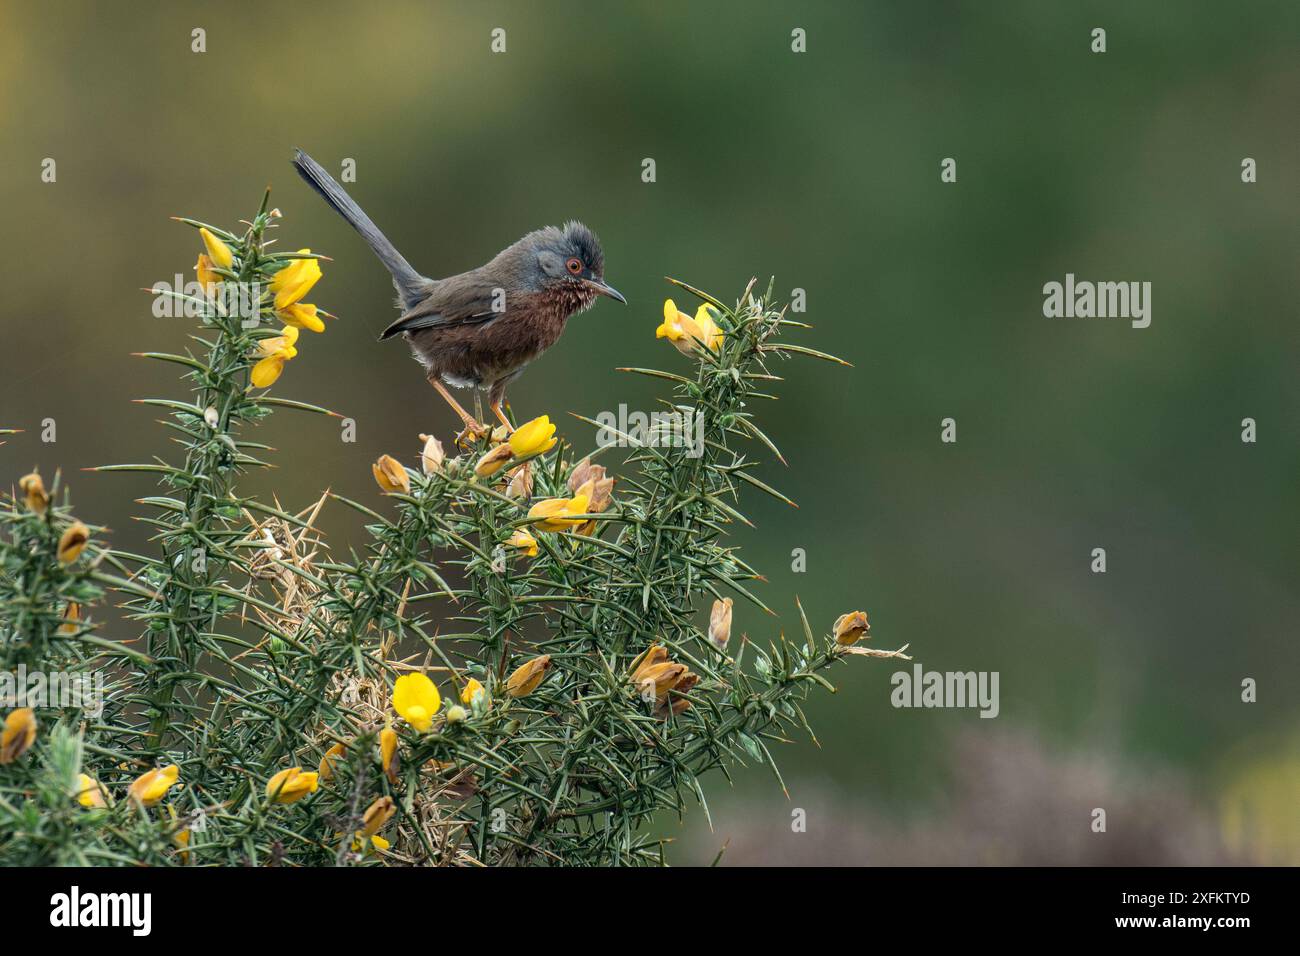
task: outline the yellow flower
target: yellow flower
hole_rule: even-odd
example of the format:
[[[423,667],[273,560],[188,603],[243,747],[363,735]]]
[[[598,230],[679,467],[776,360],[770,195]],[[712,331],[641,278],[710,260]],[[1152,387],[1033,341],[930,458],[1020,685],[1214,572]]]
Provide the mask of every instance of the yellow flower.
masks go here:
[[[535,537],[520,527],[514,531],[506,543],[519,550],[527,557],[536,557],[538,553],[538,544]]]
[[[318,308],[315,304],[299,303],[293,303],[276,314],[285,324],[301,329],[305,329],[317,333],[322,333],[325,328],[325,324],[318,314]]]
[[[284,326],[281,335],[264,338],[257,343],[262,354],[267,356],[273,355],[282,350],[286,350],[291,353],[288,358],[296,357],[296,343],[299,337],[299,331],[297,327],[291,326]]]
[[[251,371],[250,380],[253,386],[259,388],[266,388],[273,384],[282,374],[285,362],[292,358],[296,355],[296,349],[290,348],[281,348],[257,362]]]
[[[230,247],[206,228],[200,228],[200,234],[210,260],[218,267],[229,269],[233,263],[233,253]]]
[[[524,457],[548,451],[557,443],[554,437],[556,426],[550,422],[549,416],[543,415],[520,426],[508,438],[509,446],[515,456]]]
[[[29,510],[39,515],[44,515],[49,502],[49,498],[39,473],[34,472],[20,478],[19,487],[25,496],[25,502]]]
[[[313,258],[299,258],[275,273],[269,285],[270,290],[274,295],[274,306],[277,311],[283,311],[295,303],[299,302],[321,277],[322,273],[318,261]],[[309,254],[311,249],[301,249],[300,254]]]
[[[426,475],[432,475],[441,471],[445,456],[443,446],[437,438],[431,435],[420,434],[420,440],[425,443],[421,455],[421,463],[422,469]]]
[[[855,611],[842,615],[836,619],[833,628],[836,640],[839,645],[846,646],[854,644],[868,631],[870,626],[865,611]]]
[[[176,765],[171,765],[165,768],[156,768],[148,771],[137,778],[129,787],[128,796],[145,808],[156,806],[165,796],[170,788],[177,783],[180,768]]]
[[[372,846],[379,851],[386,851],[391,847],[391,843],[383,837],[376,835],[370,837]]]
[[[328,783],[334,776],[336,761],[346,753],[346,747],[341,743],[335,743],[325,752],[318,766],[318,780],[322,783]]]
[[[3,728],[0,732],[0,765],[11,763],[24,753],[35,741],[37,734],[37,721],[32,708],[20,708],[11,711],[5,720]]]
[[[197,278],[204,290],[205,294],[211,295],[215,291],[213,287],[223,282],[224,278],[221,274],[215,271],[213,261],[205,254],[200,254],[196,263],[195,268]]]
[[[667,338],[682,354],[691,355],[698,344],[716,352],[722,343],[723,333],[714,320],[709,306],[701,305],[694,318],[678,310],[672,299],[666,299],[664,305],[664,320],[656,330],[656,338]]]
[[[106,806],[102,789],[98,782],[84,772],[78,775],[76,799],[81,806],[87,808],[102,808]]]
[[[456,725],[464,722],[468,718],[468,713],[465,708],[459,705],[449,706],[446,716],[447,725]]]
[[[75,521],[61,536],[58,547],[58,560],[64,564],[70,564],[78,558],[88,543],[90,531],[86,525],[79,521]]]
[[[481,478],[491,477],[501,470],[513,458],[513,452],[510,445],[503,443],[495,447],[481,457],[476,464],[474,470],[475,475]]]
[[[712,606],[708,634],[709,639],[719,651],[725,651],[730,637],[732,621],[732,611],[733,599],[727,597],[715,601]]]
[[[422,673],[415,672],[398,677],[394,684],[392,696],[392,708],[417,730],[423,732],[429,730],[434,716],[441,709],[441,699],[438,689],[428,676]]]
[[[586,511],[590,514],[602,513],[612,500],[612,489],[617,479],[604,477],[605,470],[602,465],[591,466],[587,472],[589,476],[577,490],[577,495],[587,497]],[[574,532],[583,535],[590,535],[594,532],[597,523],[595,518],[586,521]]]
[[[294,766],[278,772],[271,777],[266,786],[266,796],[281,805],[293,803],[318,790],[318,772],[302,772],[300,767]]]
[[[377,483],[382,490],[389,493],[399,492],[410,493],[410,479],[404,467],[390,455],[384,454],[372,466],[372,472]]]
[[[528,517],[540,531],[561,531],[583,523],[583,519],[571,516],[585,514],[589,500],[586,495],[580,494],[571,499],[547,499],[536,503],[530,509]]]
[[[508,678],[505,687],[508,695],[516,698],[525,696],[532,693],[540,684],[544,680],[551,665],[551,657],[547,655],[542,655],[529,660],[515,670]]]
[[[363,817],[363,829],[361,833],[366,837],[373,837],[389,821],[396,811],[396,806],[391,796],[384,796],[375,800],[366,810]]]
[[[470,678],[465,685],[461,692],[460,697],[461,702],[466,705],[472,705],[476,695],[482,694],[486,703],[488,697],[486,689],[477,679]]]
[[[390,727],[385,727],[380,733],[379,737],[380,743],[381,767],[392,784],[397,785],[400,766],[400,756],[398,752],[398,737],[395,731]]]

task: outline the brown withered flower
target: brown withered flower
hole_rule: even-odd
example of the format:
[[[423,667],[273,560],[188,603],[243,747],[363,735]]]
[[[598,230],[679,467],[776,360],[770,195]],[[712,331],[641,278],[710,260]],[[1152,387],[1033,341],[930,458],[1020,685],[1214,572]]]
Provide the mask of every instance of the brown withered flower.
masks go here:
[[[662,719],[681,714],[690,707],[691,703],[684,695],[694,688],[699,681],[699,675],[692,672],[687,671],[677,682],[673,688],[657,701],[653,715]]]
[[[25,497],[25,502],[29,510],[38,515],[44,515],[49,502],[49,497],[39,473],[34,472],[20,478],[19,487]]]
[[[418,437],[424,443],[421,455],[421,467],[426,476],[430,476],[441,471],[445,457],[445,453],[441,443],[435,436],[422,434]]]
[[[410,494],[410,479],[404,467],[392,456],[385,454],[372,464],[372,472],[376,482],[383,491],[389,493],[400,492]]]
[[[854,644],[866,634],[870,628],[866,613],[862,611],[854,611],[840,616],[834,623],[833,630],[837,643],[842,646],[848,646]]]
[[[78,558],[88,543],[91,530],[81,521],[76,521],[65,530],[60,539],[58,547],[58,560],[64,564],[70,564]]]
[[[728,597],[714,601],[711,611],[708,635],[710,642],[720,651],[725,651],[729,641],[732,623],[732,598]]]
[[[375,800],[366,810],[363,817],[363,828],[362,833],[367,837],[373,836],[386,825],[396,811],[396,806],[391,796],[384,796]]]
[[[526,696],[531,693],[539,686],[546,676],[552,664],[550,655],[543,655],[533,658],[516,668],[507,679],[505,686],[508,696],[516,698]]]
[[[514,468],[509,474],[510,478],[506,491],[507,497],[526,501],[531,498],[533,489],[533,477],[529,461]]]

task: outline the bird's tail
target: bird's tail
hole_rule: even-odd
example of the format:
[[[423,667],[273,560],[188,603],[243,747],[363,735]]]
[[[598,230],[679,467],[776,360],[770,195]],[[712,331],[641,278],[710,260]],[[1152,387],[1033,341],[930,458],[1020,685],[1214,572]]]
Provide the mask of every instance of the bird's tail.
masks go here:
[[[295,149],[294,164],[301,177],[338,213],[363,237],[390,272],[403,306],[409,308],[421,299],[431,281],[417,273],[414,269],[343,188],[327,171],[301,149]]]

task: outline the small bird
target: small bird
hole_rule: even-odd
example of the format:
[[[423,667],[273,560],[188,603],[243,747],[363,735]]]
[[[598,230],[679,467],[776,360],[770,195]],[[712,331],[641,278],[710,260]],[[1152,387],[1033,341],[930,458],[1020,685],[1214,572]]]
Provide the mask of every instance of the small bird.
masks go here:
[[[381,340],[400,334],[410,343],[413,355],[425,368],[428,381],[459,415],[467,435],[484,435],[488,430],[462,407],[446,386],[486,390],[491,411],[508,431],[513,428],[501,408],[507,386],[520,376],[525,367],[558,341],[569,317],[590,307],[602,294],[625,304],[627,299],[604,280],[604,254],[595,233],[577,220],[560,227],[548,226],[523,236],[480,267],[438,280],[422,276],[413,268],[331,175],[299,148],[293,162],[300,175],[361,235],[392,275],[401,314],[380,336]]]

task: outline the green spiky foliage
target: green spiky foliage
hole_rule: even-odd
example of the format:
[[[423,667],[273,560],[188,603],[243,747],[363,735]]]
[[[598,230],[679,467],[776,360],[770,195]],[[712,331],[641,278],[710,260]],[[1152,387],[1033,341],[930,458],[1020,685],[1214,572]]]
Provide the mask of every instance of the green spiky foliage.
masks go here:
[[[725,334],[716,350],[697,343],[681,363],[691,374],[635,368],[671,389],[663,406],[693,426],[690,442],[666,440],[672,429],[619,436],[619,445],[581,454],[562,436],[553,448],[513,457],[504,471],[480,477],[474,464],[495,447],[489,435],[441,460],[407,461],[407,487],[363,502],[326,494],[316,506],[292,513],[239,493],[238,479],[269,451],[249,438],[252,426],[278,408],[325,412],[249,386],[262,340],[280,333],[272,280],[300,255],[272,253],[267,237],[279,214],[265,202],[241,234],[206,226],[234,252],[225,281],[255,290],[253,320],[203,293],[161,292],[201,322],[188,352],[145,354],[182,367],[191,391],[186,399],[153,399],[184,458],[101,469],[156,475],[162,490],[144,499],[155,534],[151,554],[113,551],[98,528],[76,561],[60,560],[59,539],[73,518],[59,482],[43,515],[15,495],[0,510],[0,626],[4,666],[106,674],[103,707],[37,706],[41,731],[33,747],[0,768],[0,864],[84,863],[178,865],[612,865],[661,863],[664,848],[649,825],[656,814],[707,804],[708,778],[739,761],[776,767],[770,747],[793,727],[808,728],[800,703],[812,687],[832,688],[822,671],[851,656],[904,656],[840,643],[798,613],[797,636],[788,640],[752,585],[761,576],[742,559],[734,540],[745,493],[786,498],[754,475],[761,456],[780,455],[752,411],[780,382],[773,361],[793,356],[840,360],[781,338],[801,328],[752,285],[731,305],[684,284]],[[541,531],[528,513],[535,502],[575,495],[574,469],[598,460],[616,480],[611,499],[556,531]],[[442,707],[424,730],[394,714],[389,696],[397,676],[425,672],[442,692]],[[342,557],[327,549],[317,522],[327,501],[363,514],[365,541]],[[287,767],[315,771],[332,746],[331,777],[295,803],[280,803],[266,782]],[[93,612],[111,597],[140,629],[141,640],[119,644],[98,634]],[[130,783],[148,770],[174,764],[180,780],[151,807],[127,796]],[[661,690],[632,676],[651,648],[692,678]],[[707,636],[709,609],[723,597],[736,600],[737,635],[722,647]],[[512,697],[512,673],[544,654],[550,669],[532,692]],[[82,773],[97,782],[106,806],[81,806]],[[392,760],[379,742],[386,727],[397,735]],[[512,537],[519,529],[536,539],[535,556]],[[471,678],[484,692],[457,705]],[[70,627],[66,607],[74,602],[87,611]],[[752,643],[740,631],[778,635]]]

